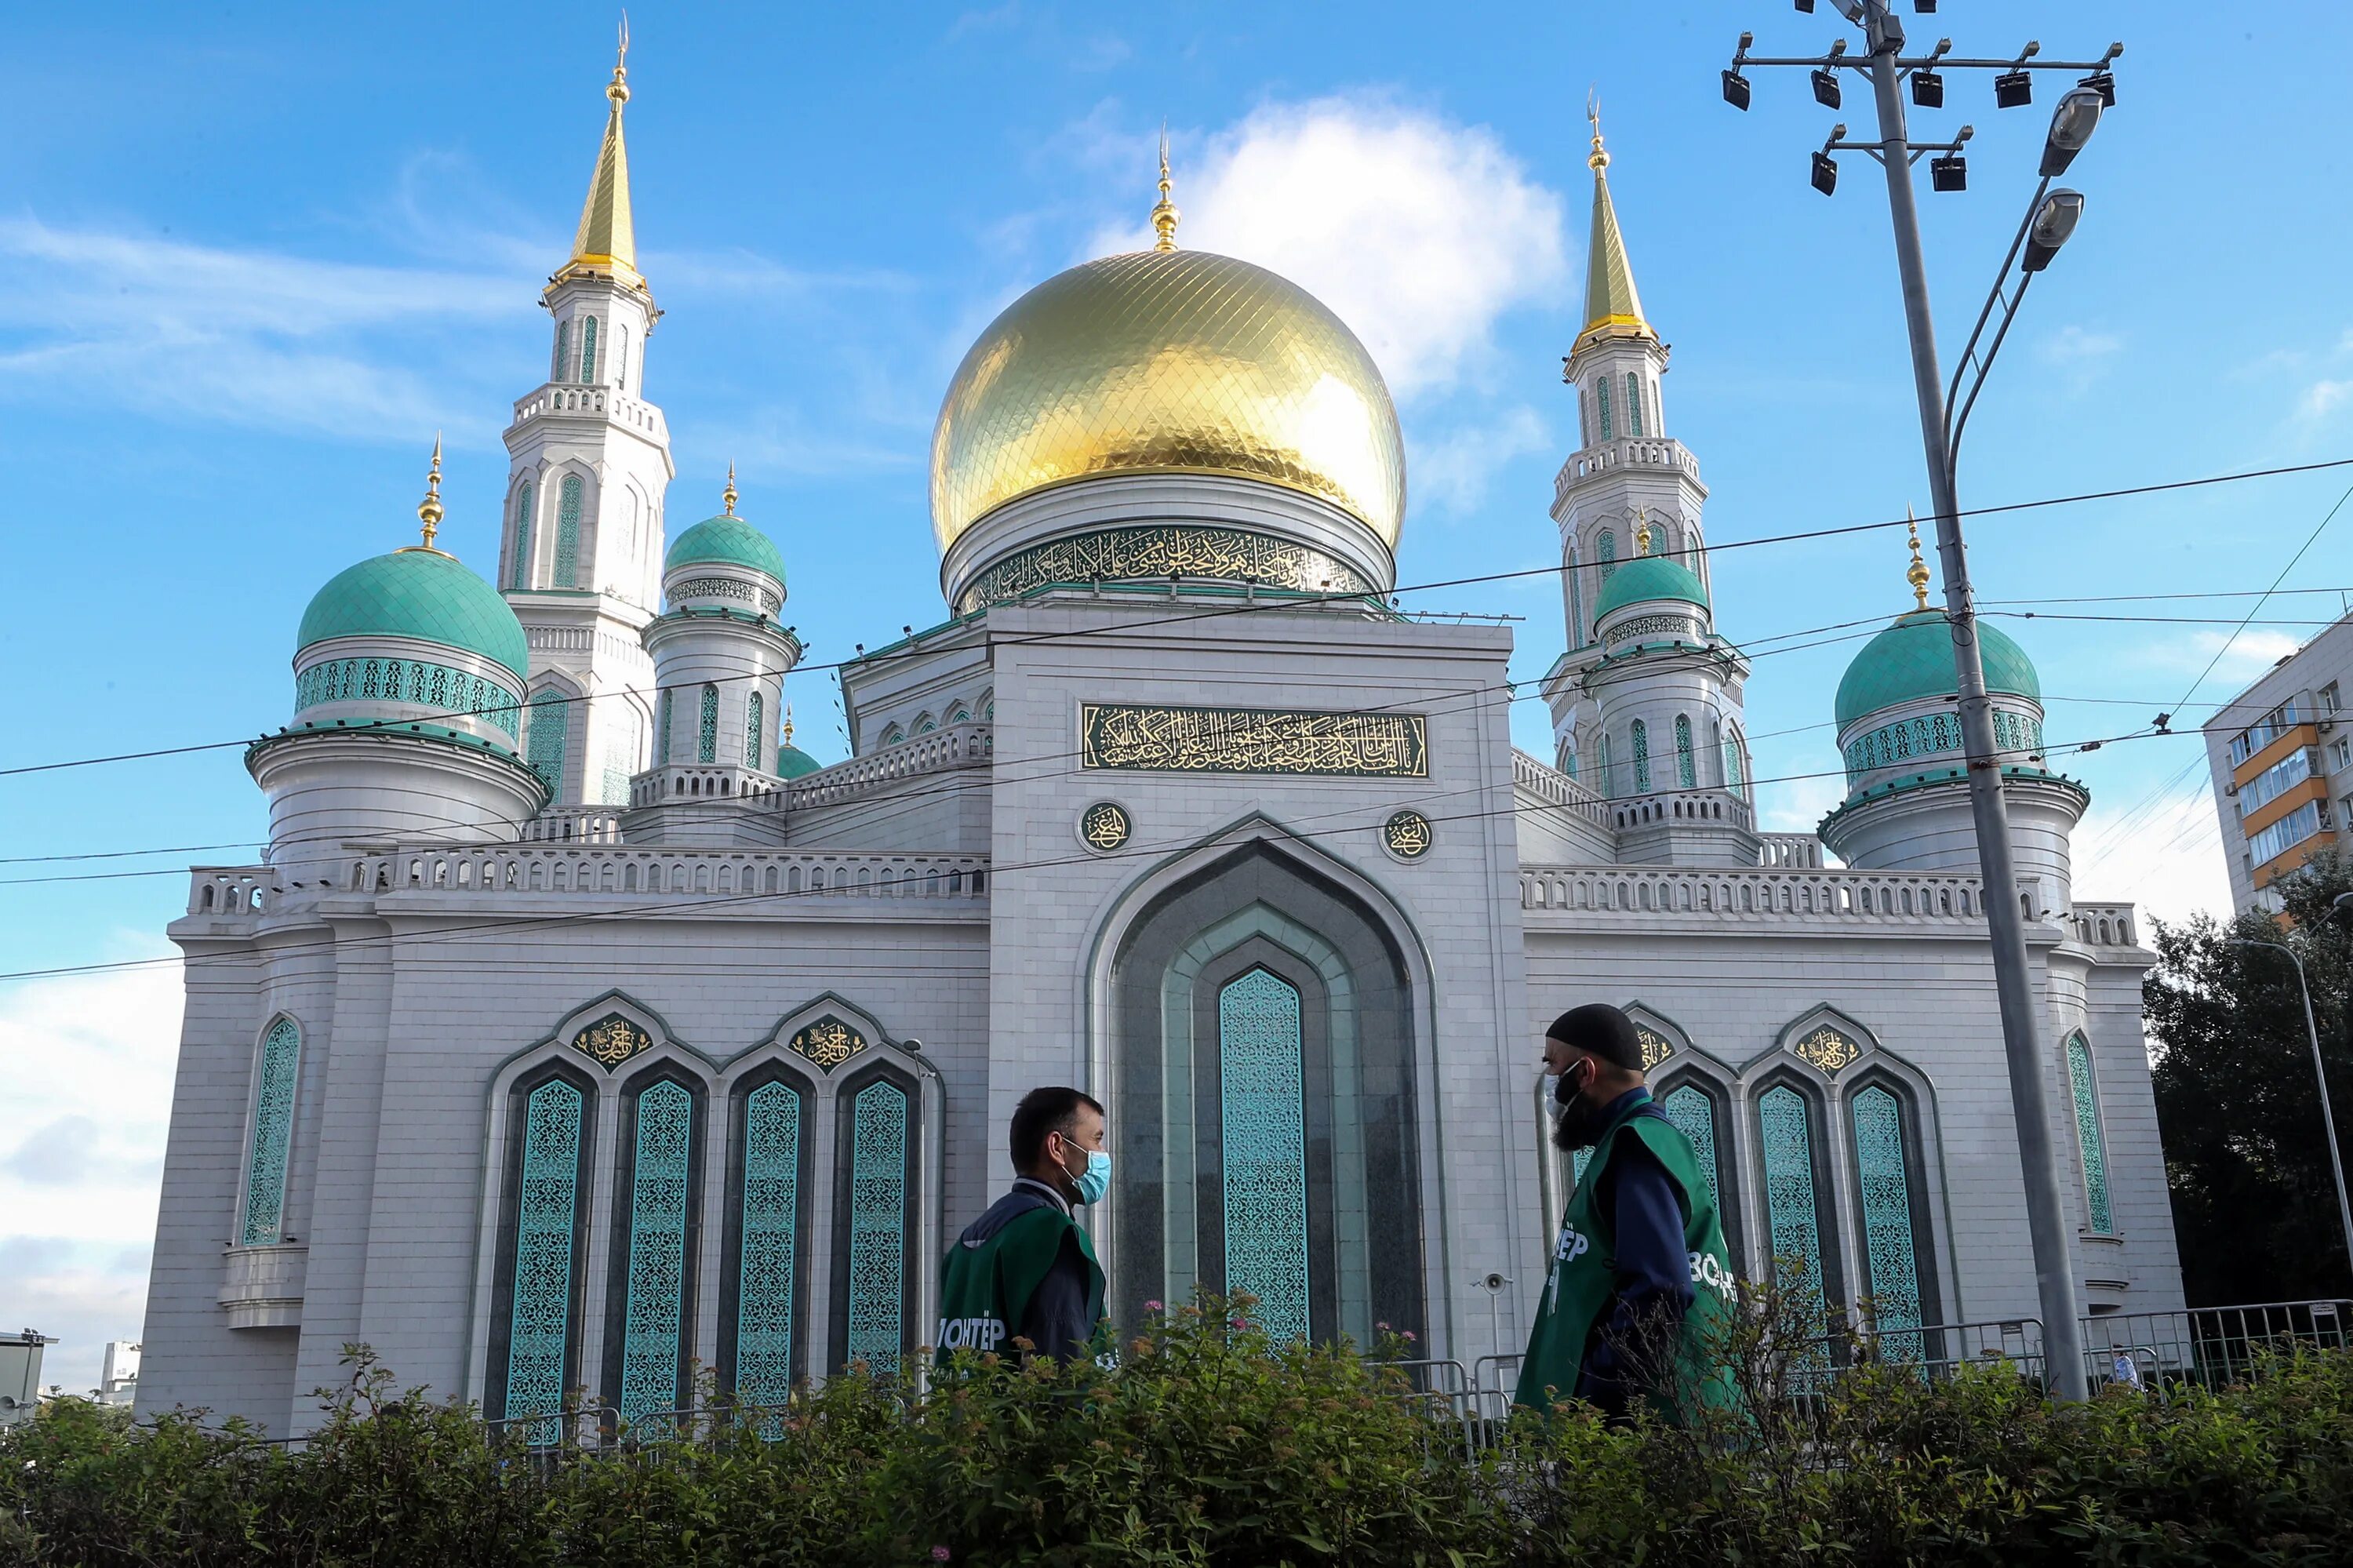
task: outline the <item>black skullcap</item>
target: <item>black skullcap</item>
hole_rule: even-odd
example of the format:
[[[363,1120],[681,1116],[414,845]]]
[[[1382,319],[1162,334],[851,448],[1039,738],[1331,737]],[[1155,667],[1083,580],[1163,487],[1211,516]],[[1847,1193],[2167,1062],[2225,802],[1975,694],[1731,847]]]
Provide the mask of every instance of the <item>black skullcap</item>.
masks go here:
[[[1641,1050],[1634,1024],[1622,1010],[1609,1003],[1589,1003],[1570,1010],[1558,1016],[1546,1032],[1548,1037],[1588,1053],[1618,1067],[1640,1072],[1643,1067]]]

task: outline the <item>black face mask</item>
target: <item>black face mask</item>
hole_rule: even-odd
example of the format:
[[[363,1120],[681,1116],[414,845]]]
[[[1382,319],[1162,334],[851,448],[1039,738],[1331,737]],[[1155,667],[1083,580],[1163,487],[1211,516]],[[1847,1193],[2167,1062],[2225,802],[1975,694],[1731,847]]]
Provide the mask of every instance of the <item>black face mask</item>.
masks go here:
[[[1589,1070],[1582,1085],[1573,1074],[1563,1074],[1556,1082],[1554,1098],[1562,1108],[1556,1120],[1554,1138],[1557,1149],[1572,1151],[1592,1146],[1606,1128],[1601,1107],[1592,1103],[1584,1091],[1592,1079]]]

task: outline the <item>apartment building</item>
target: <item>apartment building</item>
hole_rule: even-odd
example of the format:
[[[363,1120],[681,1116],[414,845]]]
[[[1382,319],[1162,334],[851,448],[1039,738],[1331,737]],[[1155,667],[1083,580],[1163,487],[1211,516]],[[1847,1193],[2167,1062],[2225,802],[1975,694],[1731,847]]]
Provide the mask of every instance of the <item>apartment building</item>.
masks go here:
[[[2353,818],[2353,726],[2344,711],[2346,691],[2353,686],[2353,615],[2339,620],[2277,664],[2214,715],[2203,730],[2235,909],[2277,910],[2282,904],[2272,885],[2322,850],[2337,847]]]

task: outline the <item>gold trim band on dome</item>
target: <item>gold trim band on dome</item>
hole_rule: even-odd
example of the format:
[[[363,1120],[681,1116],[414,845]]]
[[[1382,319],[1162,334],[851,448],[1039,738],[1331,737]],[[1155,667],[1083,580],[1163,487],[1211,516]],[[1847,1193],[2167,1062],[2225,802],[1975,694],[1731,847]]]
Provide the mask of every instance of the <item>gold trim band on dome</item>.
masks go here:
[[[1015,599],[1049,585],[1180,578],[1240,583],[1309,593],[1377,594],[1377,586],[1339,558],[1289,540],[1242,529],[1187,524],[1156,524],[1117,527],[1066,536],[1022,550],[988,567],[958,595],[955,608],[959,615]]]
[[[1085,703],[1081,707],[1082,768],[1088,769],[1427,779],[1430,773],[1426,715],[1409,713],[1205,708]]]

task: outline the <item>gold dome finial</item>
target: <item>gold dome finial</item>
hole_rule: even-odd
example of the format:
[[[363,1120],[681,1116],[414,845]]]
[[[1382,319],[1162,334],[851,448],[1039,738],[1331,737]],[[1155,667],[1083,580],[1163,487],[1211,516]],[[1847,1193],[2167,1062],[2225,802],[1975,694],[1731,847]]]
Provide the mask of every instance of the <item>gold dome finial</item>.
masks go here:
[[[628,28],[625,8],[621,13],[618,28],[617,61],[612,79],[607,89],[607,95],[617,106],[626,102],[630,96],[626,79],[626,56],[628,46]]]
[[[738,496],[735,480],[735,468],[731,461],[728,471],[726,484],[723,491],[723,515],[734,516],[734,508]]]
[[[1638,556],[1647,556],[1651,553],[1652,531],[1647,518],[1647,508],[1637,506],[1637,529],[1635,541]]]
[[[793,745],[795,728],[792,705],[788,701],[786,705],[786,711],[781,737],[784,746],[789,747]]]
[[[1606,169],[1609,163],[1609,156],[1605,148],[1600,125],[1599,111],[1598,89],[1588,89],[1588,118],[1592,128],[1591,151],[1588,159],[1588,166],[1598,171]]]
[[[427,493],[416,508],[421,525],[421,545],[402,547],[407,551],[420,550],[436,554],[447,554],[438,550],[435,542],[445,511],[439,493],[441,478],[442,436],[438,430],[428,472]]]
[[[1923,558],[1916,524],[1911,509],[1907,504],[1907,524],[1911,558],[1906,577],[1915,597],[1915,610],[1924,611],[1929,608],[1927,591],[1930,575]]]
[[[1160,136],[1159,159],[1158,200],[1152,211],[1151,218],[1157,236],[1154,248],[1156,251],[1168,252],[1176,249],[1175,236],[1180,216],[1179,212],[1170,200],[1171,182],[1167,132],[1165,124]]]

